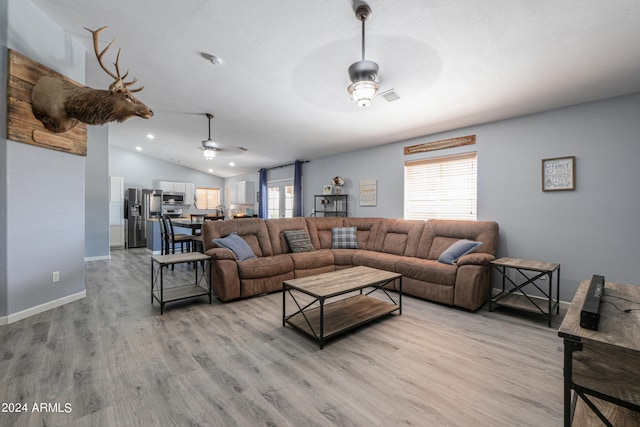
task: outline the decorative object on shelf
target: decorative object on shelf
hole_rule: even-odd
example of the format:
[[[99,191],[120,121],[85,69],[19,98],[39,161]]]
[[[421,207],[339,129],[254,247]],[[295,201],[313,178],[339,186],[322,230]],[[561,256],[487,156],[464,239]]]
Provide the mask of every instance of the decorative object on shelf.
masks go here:
[[[333,178],[333,182],[334,186],[333,193],[334,194],[338,195],[343,194],[342,187],[344,186],[345,182],[343,178],[339,176],[337,176]]]
[[[116,74],[109,70],[103,63],[102,59],[107,51],[113,44],[115,39],[103,50],[99,53],[98,43],[99,34],[108,27],[104,26],[94,31],[86,28],[93,36],[94,51],[100,66],[114,81],[107,90],[99,90],[84,86],[78,86],[56,75],[45,75],[38,80],[32,91],[32,110],[36,118],[50,131],[56,133],[66,132],[81,122],[91,125],[101,125],[115,121],[122,122],[131,117],[136,116],[147,119],[153,117],[153,111],[133,96],[132,93],[141,91],[144,86],[134,89],[128,87],[136,83],[136,77],[128,82],[124,81],[128,74],[120,75],[119,63],[120,49],[114,62]]]
[[[324,198],[321,201],[321,203],[324,209],[326,210],[328,205],[330,204],[330,201],[328,199]]]
[[[467,136],[442,140],[404,147],[404,154],[408,155],[437,150],[475,144],[476,142],[476,135],[471,135]]]
[[[544,159],[542,161],[542,191],[550,191],[575,190],[575,156],[566,156],[568,157],[563,157]]]
[[[352,84],[347,88],[351,98],[358,106],[363,107],[369,106],[381,85],[376,81],[379,68],[378,64],[373,61],[365,60],[365,22],[370,16],[372,12],[371,8],[365,3],[361,3],[355,11],[356,18],[362,23],[362,60],[356,62],[351,65],[348,70],[349,76]]]
[[[364,180],[360,182],[360,206],[377,206],[377,180]]]
[[[333,188],[334,187],[330,185],[327,185],[323,186],[323,195],[328,195],[332,194]]]

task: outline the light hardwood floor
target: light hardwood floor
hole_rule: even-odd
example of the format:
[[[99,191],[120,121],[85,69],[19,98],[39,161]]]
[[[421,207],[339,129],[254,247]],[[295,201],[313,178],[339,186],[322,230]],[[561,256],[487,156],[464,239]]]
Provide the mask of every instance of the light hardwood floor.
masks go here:
[[[501,309],[490,313],[485,308],[473,313],[404,296],[403,314],[378,321],[329,341],[323,350],[312,340],[288,326],[282,327],[282,295],[278,293],[236,302],[207,304],[207,298],[167,304],[161,317],[158,304],[150,302],[150,256],[141,249],[114,252],[111,260],[86,263],[87,298],[0,328],[0,402],[20,402],[29,405],[25,414],[0,413],[0,426],[408,426],[562,426],[562,342],[556,333],[560,318],[548,329],[545,319],[522,316]],[[50,413],[33,411],[33,405],[44,403],[63,412]],[[192,275],[183,264],[174,273]]]

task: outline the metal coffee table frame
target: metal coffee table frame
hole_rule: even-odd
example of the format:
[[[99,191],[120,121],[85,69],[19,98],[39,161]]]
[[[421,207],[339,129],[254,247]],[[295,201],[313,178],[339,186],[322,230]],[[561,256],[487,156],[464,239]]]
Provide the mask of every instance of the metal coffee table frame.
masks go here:
[[[326,340],[394,312],[402,313],[402,275],[366,267],[353,267],[312,277],[326,278],[327,284],[333,285],[326,293],[307,289],[305,284],[309,278],[294,279],[283,282],[283,327],[288,324],[314,338],[322,350]],[[384,275],[377,280],[368,283],[366,279],[354,284],[350,284],[353,280],[358,281],[354,275],[360,272]],[[398,279],[398,294],[395,300],[384,286]],[[297,306],[297,311],[290,315],[286,315],[286,298],[288,294]],[[298,292],[313,297],[312,301],[306,304],[300,303],[294,292]],[[331,302],[326,302],[331,299],[357,292],[357,294]],[[385,300],[370,295],[378,291],[386,296]],[[362,273],[359,278],[366,277]],[[366,292],[366,288],[373,288]]]
[[[191,252],[185,253],[154,256],[151,257],[151,304],[156,299],[160,305],[160,314],[163,314],[165,303],[190,298],[208,295],[210,305],[212,302],[212,292],[209,283],[205,289],[200,285],[203,280],[207,283],[206,276],[206,270],[204,266],[199,276],[198,264],[205,261],[210,273],[212,260],[210,256],[197,252]],[[165,289],[164,284],[164,269],[172,265],[181,263],[195,263],[195,279],[194,283]]]

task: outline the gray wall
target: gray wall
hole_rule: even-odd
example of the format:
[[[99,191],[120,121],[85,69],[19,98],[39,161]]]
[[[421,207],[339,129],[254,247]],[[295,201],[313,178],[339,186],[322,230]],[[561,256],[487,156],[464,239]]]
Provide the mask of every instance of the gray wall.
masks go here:
[[[85,158],[4,139],[4,130],[0,140],[0,171],[5,188],[0,193],[0,206],[4,206],[2,229],[0,233],[0,279],[0,297],[0,316],[7,316],[10,321],[38,309],[40,305],[50,307],[84,294],[84,206]],[[23,0],[9,0],[1,4],[6,23],[3,27],[2,63],[0,69],[3,91],[6,84],[6,49],[11,48],[80,82],[84,81],[85,49],[30,3]],[[52,271],[60,271],[60,282],[52,283]],[[3,110],[6,111],[6,96],[2,95]]]
[[[640,119],[640,94],[630,95],[424,137],[383,146],[314,160],[304,167],[304,203],[306,216],[313,207],[313,194],[321,194],[322,186],[328,184],[333,176],[340,175],[346,179],[345,188],[351,196],[349,204],[350,216],[403,218],[404,161],[476,150],[478,154],[478,220],[496,220],[501,225],[498,255],[561,263],[561,300],[571,301],[581,280],[600,273],[609,281],[636,284],[640,283],[640,265],[637,253],[640,246],[640,202],[637,186],[640,181]],[[541,192],[541,159],[576,155],[576,191]],[[405,146],[471,134],[477,135],[477,145],[437,151],[427,154],[405,156],[402,151]],[[378,199],[376,207],[360,207],[358,201],[359,181],[366,179],[377,179]]]
[[[108,203],[109,195],[108,183],[109,169],[108,159],[109,155],[109,126],[87,126],[88,140],[85,175],[86,173],[85,206],[85,260],[108,259],[110,254],[109,239],[109,207]]]
[[[8,303],[7,246],[7,188],[7,154],[6,149],[7,143],[5,138],[7,125],[6,120],[0,120],[0,326],[4,323],[1,319],[6,317],[8,308]],[[7,0],[0,0],[0,105],[6,112],[7,63],[7,44],[8,12]]]

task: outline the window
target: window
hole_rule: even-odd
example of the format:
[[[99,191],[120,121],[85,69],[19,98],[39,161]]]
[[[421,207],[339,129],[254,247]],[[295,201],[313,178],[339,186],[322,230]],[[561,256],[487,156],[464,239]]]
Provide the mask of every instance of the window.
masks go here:
[[[198,187],[196,190],[196,209],[203,210],[211,210],[216,209],[218,205],[220,205],[220,188],[208,188]]]
[[[477,216],[477,154],[474,152],[465,154],[405,162],[405,174],[404,215],[405,219],[456,219],[475,220]]]
[[[285,181],[271,182],[268,183],[268,200],[267,204],[268,218],[293,217],[294,184],[290,179]]]

